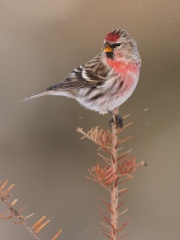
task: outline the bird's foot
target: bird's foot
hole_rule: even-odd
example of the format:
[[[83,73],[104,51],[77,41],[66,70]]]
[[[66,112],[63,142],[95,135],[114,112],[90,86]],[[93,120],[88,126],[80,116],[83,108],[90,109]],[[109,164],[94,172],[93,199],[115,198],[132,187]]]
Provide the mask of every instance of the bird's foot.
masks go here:
[[[121,116],[117,115],[115,115],[115,122],[113,118],[112,117],[109,121],[109,125],[111,128],[112,123],[116,122],[115,123],[117,128],[121,128],[122,130],[123,126],[123,118]]]

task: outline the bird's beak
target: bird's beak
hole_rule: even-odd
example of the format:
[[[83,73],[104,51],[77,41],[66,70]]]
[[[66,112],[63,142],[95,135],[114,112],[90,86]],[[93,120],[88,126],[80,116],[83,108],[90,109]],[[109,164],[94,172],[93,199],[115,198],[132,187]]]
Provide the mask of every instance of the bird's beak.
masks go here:
[[[105,53],[109,52],[113,52],[112,48],[108,46],[109,47],[104,47],[103,50],[103,52],[107,52]]]

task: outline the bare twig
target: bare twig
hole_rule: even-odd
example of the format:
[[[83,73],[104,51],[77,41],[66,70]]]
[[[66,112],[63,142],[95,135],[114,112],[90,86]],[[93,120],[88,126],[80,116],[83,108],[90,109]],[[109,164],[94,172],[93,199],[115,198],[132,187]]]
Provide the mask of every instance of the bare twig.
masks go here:
[[[122,149],[122,143],[124,143],[132,137],[127,137],[123,139],[118,139],[118,135],[133,123],[129,123],[124,125],[123,129],[117,128],[116,120],[116,116],[118,113],[117,109],[113,111],[113,121],[111,125],[112,128],[111,131],[106,131],[98,127],[92,128],[89,132],[85,133],[81,128],[76,129],[84,136],[81,138],[85,138],[89,139],[99,146],[101,150],[105,151],[111,157],[105,157],[101,154],[97,153],[101,158],[105,164],[96,163],[98,164],[87,170],[91,176],[87,178],[97,182],[107,190],[109,191],[110,195],[110,202],[100,199],[100,201],[106,206],[104,207],[98,206],[99,210],[100,210],[99,214],[105,222],[101,222],[102,227],[99,228],[104,236],[112,240],[119,240],[126,236],[127,234],[121,237],[118,237],[118,233],[120,232],[127,226],[128,222],[126,222],[120,226],[119,223],[119,217],[123,214],[128,211],[128,209],[120,210],[124,202],[122,199],[120,202],[120,197],[129,190],[125,188],[119,190],[119,186],[132,178],[132,173],[136,171],[140,166],[147,165],[142,162],[136,165],[136,159],[129,156],[131,149],[121,154],[117,153]],[[123,119],[130,117],[127,114]],[[105,216],[106,213],[109,213],[109,216]]]
[[[39,240],[40,240],[40,237],[36,234],[45,227],[50,221],[51,220],[48,220],[44,222],[43,221],[47,217],[43,216],[41,219],[34,223],[32,227],[26,222],[26,220],[34,215],[34,213],[30,214],[27,216],[23,216],[22,213],[25,208],[21,208],[20,210],[16,210],[14,207],[18,200],[16,199],[11,202],[13,203],[9,203],[8,200],[11,195],[7,195],[6,197],[7,192],[8,194],[14,186],[14,184],[13,184],[5,190],[6,187],[8,183],[8,181],[7,179],[4,183],[0,183],[0,200],[6,205],[7,209],[8,210],[4,213],[0,215],[0,218],[4,220],[6,220],[10,219],[14,217],[17,220],[13,222],[15,223],[24,225],[26,228],[34,238],[34,239]],[[52,239],[52,240],[56,240],[62,230],[59,230],[56,234]],[[5,218],[5,214],[8,214],[7,218],[6,216]]]
[[[119,198],[117,197],[118,193],[118,185],[116,181],[113,184],[112,189],[110,193],[110,200],[112,208],[113,213],[111,213],[111,222],[113,226],[113,227],[111,230],[111,236],[112,240],[116,240],[117,238],[118,230],[117,232],[118,224],[118,202]],[[117,174],[118,165],[117,158],[118,154],[117,150],[118,142],[118,138],[117,136],[118,130],[116,126],[116,120],[115,115],[118,114],[118,109],[114,110],[113,115],[114,122],[112,124],[112,145],[111,149],[112,155],[111,162],[111,166],[114,172],[116,172],[116,178],[118,178],[118,172]]]

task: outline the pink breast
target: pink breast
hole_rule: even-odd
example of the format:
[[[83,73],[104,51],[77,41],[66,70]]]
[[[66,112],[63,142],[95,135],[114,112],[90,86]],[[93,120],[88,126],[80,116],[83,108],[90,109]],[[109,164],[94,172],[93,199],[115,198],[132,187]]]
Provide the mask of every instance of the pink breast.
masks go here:
[[[107,59],[107,64],[110,66],[117,72],[123,76],[129,73],[130,72],[134,73],[138,73],[139,69],[139,68],[136,64],[132,63],[127,63],[129,64],[121,62],[116,62],[110,59]]]

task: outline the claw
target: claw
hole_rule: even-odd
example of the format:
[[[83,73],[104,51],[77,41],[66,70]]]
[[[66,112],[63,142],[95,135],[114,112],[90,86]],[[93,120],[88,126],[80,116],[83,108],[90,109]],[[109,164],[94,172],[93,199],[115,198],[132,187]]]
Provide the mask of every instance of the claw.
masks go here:
[[[114,121],[112,117],[109,121],[109,125],[111,128],[112,124],[113,122],[114,124]]]
[[[117,115],[115,115],[116,120],[116,124],[117,128],[121,128],[122,130],[123,126],[123,118],[121,116]]]
[[[122,130],[123,126],[123,120],[121,116],[117,115],[115,115],[115,118],[116,122],[115,120],[116,126],[117,128],[121,128]],[[109,121],[109,125],[111,128],[112,123],[114,123],[114,119],[112,117]]]

